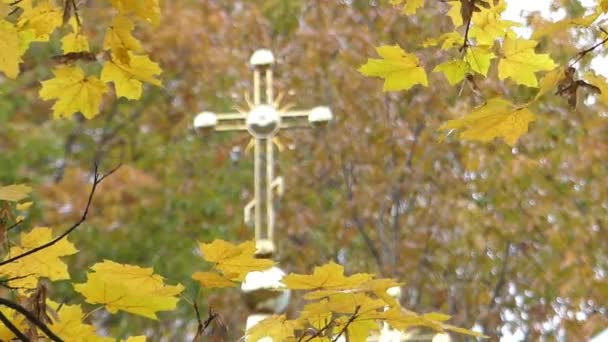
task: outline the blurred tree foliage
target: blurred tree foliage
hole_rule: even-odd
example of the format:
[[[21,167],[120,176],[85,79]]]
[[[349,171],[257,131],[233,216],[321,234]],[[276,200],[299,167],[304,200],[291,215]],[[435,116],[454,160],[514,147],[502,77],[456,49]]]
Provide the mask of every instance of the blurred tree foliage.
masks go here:
[[[247,136],[235,134],[199,136],[190,128],[194,114],[204,109],[222,112],[244,104],[243,94],[252,87],[247,62],[252,51],[263,46],[276,52],[278,90],[286,94],[284,102],[305,108],[322,104],[330,106],[337,119],[326,129],[282,133],[279,140],[287,148],[281,153],[278,172],[286,177],[287,192],[278,209],[279,262],[286,271],[308,272],[313,265],[336,259],[350,270],[376,272],[405,282],[403,304],[417,312],[441,311],[454,316],[453,324],[468,327],[477,325],[495,339],[503,327],[521,329],[528,340],[557,335],[559,329],[579,341],[608,324],[606,274],[607,270],[608,164],[604,161],[608,152],[607,106],[589,100],[570,110],[563,99],[552,95],[534,109],[540,116],[525,137],[513,148],[498,140],[488,144],[442,141],[437,129],[442,121],[456,117],[484,101],[473,88],[449,85],[442,74],[428,73],[432,90],[419,88],[399,93],[381,93],[381,84],[356,72],[378,45],[396,43],[411,52],[425,40],[452,29],[449,18],[435,15],[446,10],[444,2],[431,3],[412,17],[400,16],[400,10],[376,1],[269,0],[243,1],[202,1],[164,1],[161,26],[140,28],[136,33],[163,69],[164,88],[146,88],[141,101],[119,100],[105,107],[96,119],[49,120],[48,104],[37,99],[38,81],[49,76],[48,59],[59,52],[59,46],[36,47],[18,80],[0,80],[0,183],[27,182],[37,187],[42,198],[35,203],[34,218],[53,226],[78,217],[86,195],[80,190],[86,182],[92,158],[101,157],[110,166],[121,160],[125,165],[100,188],[88,226],[71,238],[82,252],[71,258],[74,280],[84,279],[84,267],[104,258],[151,267],[173,281],[191,284],[190,274],[200,269],[194,242],[216,238],[245,239],[253,234],[242,222],[242,207],[251,197],[252,168]],[[183,302],[177,313],[162,314],[160,323],[132,317],[97,317],[99,325],[113,327],[115,336],[144,331],[169,340],[179,340],[196,325],[191,307]],[[240,335],[246,312],[235,290],[211,294],[209,302],[229,328],[229,341]],[[564,29],[541,40],[541,46],[557,62],[564,62],[578,53],[578,42],[589,33]],[[487,95],[506,93],[517,99],[529,99],[535,92],[527,87],[505,87],[492,67],[489,76],[476,84]],[[101,9],[86,9],[84,29],[100,39],[90,44],[100,46],[103,29],[95,24],[107,15]],[[577,0],[556,2],[569,16],[578,17],[586,10]],[[418,57],[430,66],[443,61],[442,53],[422,52]],[[534,28],[546,21],[533,12],[528,19]],[[591,55],[581,59],[579,70],[588,69]],[[66,289],[61,294],[68,303],[76,294]],[[302,301],[295,297],[289,310],[297,310]]]

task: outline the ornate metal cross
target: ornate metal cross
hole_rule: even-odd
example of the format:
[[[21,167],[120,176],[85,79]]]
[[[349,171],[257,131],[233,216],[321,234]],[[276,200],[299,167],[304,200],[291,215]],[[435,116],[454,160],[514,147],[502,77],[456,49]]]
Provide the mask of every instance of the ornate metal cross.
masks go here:
[[[271,255],[274,251],[274,226],[275,222],[274,201],[274,195],[282,196],[284,189],[284,182],[282,177],[275,177],[274,170],[274,149],[275,137],[279,130],[317,125],[328,122],[332,119],[332,113],[328,107],[316,107],[310,110],[289,111],[278,108],[280,99],[275,99],[273,88],[273,72],[272,67],[275,62],[272,52],[265,49],[255,51],[250,60],[250,64],[253,69],[253,102],[249,101],[249,96],[244,97],[250,106],[249,111],[241,110],[237,112],[217,114],[205,111],[197,115],[194,120],[194,128],[199,129],[205,129],[219,131],[247,131],[253,137],[254,157],[254,198],[244,208],[244,223],[254,226],[256,245],[259,255]]]

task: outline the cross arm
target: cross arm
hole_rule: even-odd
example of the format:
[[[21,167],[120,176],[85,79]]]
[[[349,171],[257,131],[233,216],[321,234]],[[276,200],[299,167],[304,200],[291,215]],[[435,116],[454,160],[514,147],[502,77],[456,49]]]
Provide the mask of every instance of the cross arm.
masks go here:
[[[194,129],[212,129],[216,131],[242,131],[247,130],[246,123],[246,113],[234,112],[217,114],[212,112],[204,111],[197,115],[194,120]]]
[[[320,106],[311,109],[305,110],[288,111],[288,112],[281,113],[281,129],[286,129],[308,127],[311,125],[317,125],[326,123],[332,120],[333,116],[331,111],[328,107]]]

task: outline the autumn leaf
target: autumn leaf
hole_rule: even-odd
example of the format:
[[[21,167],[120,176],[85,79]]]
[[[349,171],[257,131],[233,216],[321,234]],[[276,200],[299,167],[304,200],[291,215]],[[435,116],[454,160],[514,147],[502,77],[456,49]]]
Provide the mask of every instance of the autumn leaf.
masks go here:
[[[34,32],[34,41],[48,41],[50,35],[55,29],[63,24],[63,13],[61,7],[55,5],[53,1],[47,0],[37,1],[35,6],[31,6],[31,1],[23,1],[22,7],[23,12],[19,18],[17,25],[20,31],[25,31],[30,30]]]
[[[587,28],[598,18],[601,13],[599,12],[595,12],[591,14],[583,17],[577,18],[571,18],[560,20],[556,22],[545,23],[537,26],[534,30],[532,34],[531,39],[536,40],[541,38],[545,36],[548,36],[560,31],[564,31],[573,28]]]
[[[565,69],[562,67],[556,68],[545,74],[541,79],[539,85],[539,90],[534,99],[537,100],[543,96],[548,93],[553,92],[557,89],[557,87],[560,82],[564,77],[564,73]]]
[[[463,60],[451,60],[436,66],[433,70],[435,72],[442,72],[447,79],[450,85],[454,85],[462,81],[470,68],[468,64]]]
[[[15,185],[4,186],[0,187],[0,201],[6,201],[17,202],[22,200],[28,197],[32,190],[32,188],[23,184],[13,184]]]
[[[458,32],[452,31],[453,32],[446,33],[439,36],[440,37],[426,39],[422,44],[423,47],[427,47],[436,46],[441,44],[441,50],[448,50],[454,48],[458,48],[462,46],[464,39],[462,35]]]
[[[555,69],[556,65],[548,54],[536,54],[534,49],[538,42],[532,40],[516,39],[505,39],[503,43],[503,56],[499,63],[498,68],[499,78],[502,80],[510,78],[518,84],[526,85],[535,88],[538,84],[535,73],[539,71],[547,71]]]
[[[67,266],[59,257],[75,254],[79,251],[65,238],[51,246],[12,262],[5,265],[0,268],[0,275],[8,279],[15,279],[9,281],[8,285],[14,287],[24,289],[31,289],[36,288],[38,282],[38,278],[43,277],[54,281],[70,278]],[[20,243],[16,246],[10,247],[10,252],[5,259],[6,260],[11,256],[16,256],[42,245],[52,240],[52,229],[45,227],[37,227],[28,232],[20,234]]]
[[[282,279],[282,283],[286,285],[287,288],[295,290],[335,290],[356,287],[371,279],[373,275],[361,273],[348,277],[344,276],[344,270],[342,266],[332,262],[319,267],[315,267],[312,275],[294,274],[292,273],[286,276]]]
[[[424,69],[419,66],[418,58],[413,54],[409,54],[404,51],[398,45],[390,46],[387,45],[376,48],[376,52],[384,59],[368,59],[367,63],[360,67],[358,71],[365,76],[378,77],[385,79],[383,90],[388,91],[406,90],[417,84],[428,86],[427,76]]]
[[[116,93],[118,97],[124,97],[128,99],[140,99],[142,92],[142,82],[146,82],[158,86],[162,86],[161,82],[157,79],[155,75],[160,75],[161,70],[158,64],[151,61],[148,56],[135,55],[129,51],[128,54],[128,63],[125,63],[114,54],[112,60],[105,63],[101,75],[101,80],[105,82],[113,82],[116,89]]]
[[[195,272],[192,276],[193,279],[198,281],[203,287],[208,288],[219,288],[232,287],[236,287],[237,284],[230,279],[222,275],[212,272]]]
[[[72,52],[85,52],[90,51],[89,46],[88,40],[86,36],[80,33],[69,33],[61,39],[62,49],[65,54]]]
[[[199,247],[204,259],[209,262],[214,263],[214,267],[221,271],[226,277],[234,281],[242,281],[249,272],[266,270],[275,264],[272,260],[255,257],[256,248],[255,242],[251,241],[245,242],[238,245],[233,244],[220,239],[216,239],[211,243],[207,244],[199,242]]]
[[[493,98],[483,105],[477,108],[462,118],[448,121],[439,127],[439,131],[447,131],[455,129],[461,131],[459,135],[460,139],[467,140],[475,140],[486,142],[493,140],[494,138],[501,137],[511,146],[515,145],[520,136],[527,132],[529,123],[535,121],[535,116],[530,110],[525,107],[518,107],[503,99],[499,98]]]
[[[82,69],[78,66],[62,66],[52,70],[56,78],[41,82],[42,87],[39,93],[40,97],[44,100],[56,99],[57,100],[53,106],[53,110],[55,118],[67,117],[77,112],[81,112],[86,118],[92,118],[98,114],[103,94],[107,91],[106,85],[95,76],[86,77]]]
[[[133,13],[138,17],[157,26],[160,22],[160,11],[159,0],[142,0],[138,1],[126,0],[111,0],[112,6],[118,10],[120,14],[126,14]]]
[[[27,45],[25,48],[16,27],[10,22],[0,19],[0,71],[4,73],[8,77],[13,79],[16,78],[19,72],[19,64],[23,61],[22,56],[27,48]]]
[[[261,321],[246,331],[246,341],[257,341],[265,337],[270,337],[274,341],[283,341],[287,342],[291,341],[295,341],[295,333],[293,331],[301,327],[301,323],[295,320],[287,320],[285,315],[273,315]]]
[[[139,53],[143,52],[141,44],[132,34],[134,28],[134,24],[128,17],[120,16],[115,16],[111,24],[106,31],[103,48],[110,50],[115,57],[117,59],[123,64],[129,64],[130,59],[128,52]]]
[[[447,14],[450,18],[452,22],[455,27],[459,27],[463,25],[463,19],[461,13],[461,2],[462,1],[459,0],[455,1],[448,1],[447,3],[449,4],[450,8]]]
[[[488,48],[484,47],[469,47],[465,55],[464,59],[465,61],[472,71],[484,76],[487,76],[488,71],[492,60],[496,57]]]
[[[122,341],[126,342],[146,342],[147,338],[146,336],[134,336],[130,337],[125,340]]]
[[[49,328],[56,334],[66,341],[83,342],[112,342],[116,340],[113,338],[105,338],[97,335],[94,326],[82,322],[86,317],[80,305],[62,305],[58,311],[59,305],[51,301],[47,304],[57,312],[57,317],[53,318]]]
[[[424,5],[424,0],[389,0],[390,4],[394,5],[395,6],[403,5],[402,12],[403,14],[408,15],[412,15],[416,13],[416,11]]]
[[[106,260],[103,263],[98,263],[91,267],[92,272],[87,273],[87,283],[73,285],[75,290],[83,295],[90,304],[103,304],[110,313],[115,313],[120,310],[156,320],[156,311],[174,310],[178,300],[175,296],[183,291],[183,287],[180,283],[174,286],[165,285],[164,278],[154,273],[153,268],[144,268],[137,266],[121,264]]]
[[[334,329],[335,337],[343,331],[346,325],[346,331],[341,336],[348,336],[348,342],[366,342],[368,337],[372,331],[379,330],[379,327],[375,320],[363,319],[355,319],[351,321],[349,316],[344,316],[339,318],[334,321],[335,325]]]
[[[501,19],[501,14],[503,7],[499,6],[495,6],[490,8],[481,10],[473,14],[472,20],[472,25],[470,29],[469,36],[475,38],[477,45],[483,45],[491,47],[496,39],[503,38],[509,32],[511,27],[520,25],[518,23],[511,21]]]
[[[32,201],[28,202],[20,203],[16,205],[16,209],[19,211],[24,211],[29,209],[33,203],[34,202],[30,202]],[[1,188],[0,190],[1,192]]]

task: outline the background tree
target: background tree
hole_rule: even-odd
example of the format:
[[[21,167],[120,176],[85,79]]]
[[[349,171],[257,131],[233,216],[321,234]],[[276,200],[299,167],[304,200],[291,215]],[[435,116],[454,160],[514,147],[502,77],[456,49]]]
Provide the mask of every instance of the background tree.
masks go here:
[[[439,64],[460,58],[461,39],[447,49],[421,47],[426,41],[454,31],[454,18],[466,19],[466,11],[446,16],[456,2],[427,2],[412,16],[402,16],[402,7],[364,1],[245,1],[165,2],[159,27],[138,27],[136,34],[145,44],[145,50],[163,67],[164,88],[146,87],[140,101],[104,101],[101,116],[88,122],[78,118],[50,122],[48,105],[36,99],[40,80],[49,77],[49,57],[61,53],[59,44],[31,48],[18,81],[0,82],[0,114],[9,125],[2,125],[1,182],[28,181],[43,188],[44,201],[35,201],[31,219],[41,219],[50,225],[77,217],[85,199],[74,196],[85,181],[92,152],[110,163],[121,159],[126,165],[100,189],[99,200],[90,222],[95,226],[74,237],[75,243],[92,246],[75,257],[74,272],[100,258],[152,266],[171,280],[185,283],[199,266],[191,241],[221,237],[241,239],[251,235],[241,223],[241,205],[250,200],[250,159],[244,150],[247,140],[239,135],[200,137],[190,130],[191,117],[201,109],[230,110],[233,104],[244,104],[243,93],[250,88],[246,59],[260,46],[271,48],[279,58],[278,86],[286,95],[285,101],[304,107],[324,103],[331,106],[337,120],[323,132],[295,132],[282,135],[281,173],[287,176],[287,196],[280,204],[278,221],[280,265],[290,271],[309,272],[314,264],[336,259],[350,271],[370,270],[405,282],[403,304],[418,311],[442,311],[452,315],[454,325],[483,327],[485,333],[497,339],[504,327],[518,327],[530,340],[562,331],[577,338],[586,338],[606,324],[605,257],[603,252],[606,209],[606,167],[602,160],[607,148],[605,91],[585,102],[589,89],[575,90],[576,108],[568,107],[572,97],[554,96],[562,73],[557,71],[553,88],[530,107],[538,116],[529,133],[511,147],[498,139],[488,143],[460,142],[437,131],[444,121],[461,117],[497,95],[522,104],[536,97],[537,89],[500,79],[498,60],[492,62],[485,77],[475,72],[454,86],[440,72],[430,72]],[[528,19],[540,42],[536,52],[550,55],[557,65],[567,66],[577,59],[575,77],[601,88],[605,81],[586,75],[591,58],[602,51],[603,44],[588,53],[578,54],[604,40],[603,21],[567,21],[606,9],[604,2],[586,9],[578,0],[554,3],[566,12],[566,20],[554,26],[533,12]],[[416,86],[405,92],[381,93],[381,80],[366,79],[356,70],[375,54],[375,46],[398,44],[405,51],[415,53],[427,72],[429,87]],[[149,327],[159,336],[195,329],[190,305],[183,303],[178,314],[161,315],[161,323],[99,316],[95,320],[119,335]],[[242,305],[235,291],[211,295],[210,304],[231,328],[241,325],[245,317],[220,309]],[[83,29],[89,32],[93,52],[102,48],[104,10],[88,16],[85,8]],[[302,300],[293,299],[291,315],[302,306]],[[497,44],[489,50],[497,56],[504,52]],[[241,335],[232,329],[229,338]],[[463,36],[465,19],[458,30]]]

